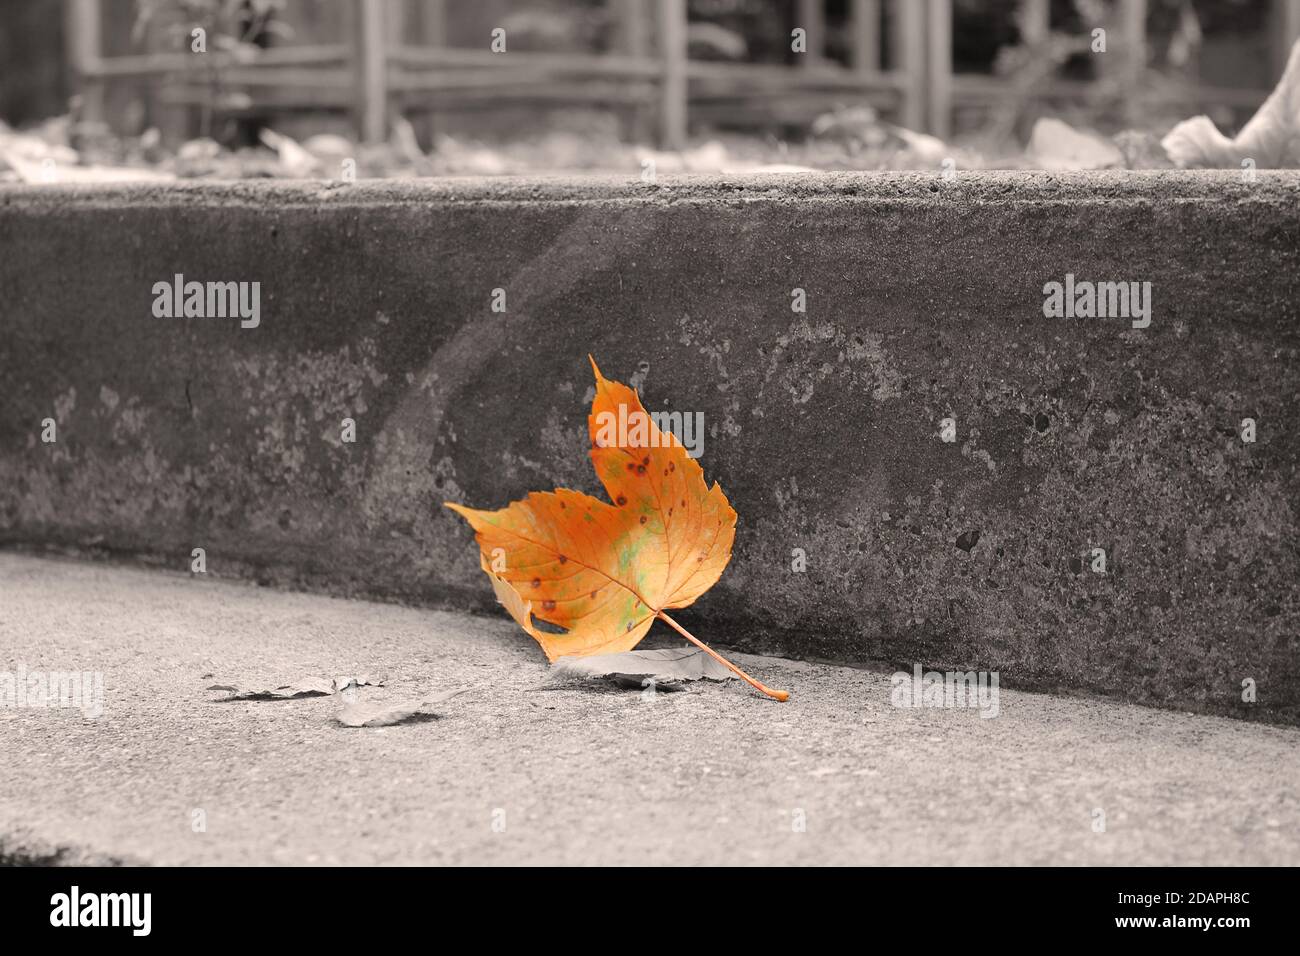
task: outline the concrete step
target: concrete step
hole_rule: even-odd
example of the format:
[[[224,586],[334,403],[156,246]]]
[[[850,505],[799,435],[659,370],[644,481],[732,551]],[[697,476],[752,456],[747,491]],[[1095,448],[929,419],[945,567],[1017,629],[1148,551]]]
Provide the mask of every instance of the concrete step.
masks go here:
[[[100,674],[103,699],[92,718],[73,708],[0,706],[0,859],[184,864],[883,864],[1294,865],[1300,861],[1300,731],[1090,699],[999,690],[996,717],[978,709],[896,707],[890,673],[741,655],[742,666],[794,696],[780,705],[735,681],[653,696],[578,684],[547,688],[547,666],[528,638],[506,620],[277,591],[181,575],[0,554],[0,643],[9,669]],[[362,672],[386,682],[361,691],[367,701],[402,701],[453,688],[466,692],[438,707],[442,719],[402,726],[353,730],[336,725],[334,699],[217,703],[208,685],[256,686]]]
[[[585,452],[589,351],[608,375],[638,385],[650,409],[703,414],[705,475],[721,482],[740,515],[734,560],[718,586],[682,617],[708,639],[756,652],[831,661],[999,671],[1006,687],[1088,689],[1143,703],[1286,722],[1300,722],[1300,571],[1296,427],[1300,176],[1291,173],[1066,175],[962,174],[660,180],[660,184],[516,181],[343,184],[250,183],[98,188],[0,187],[0,448],[0,545],[121,556],[179,570],[203,547],[208,574],[451,608],[487,610],[493,603],[467,529],[440,501],[497,507],[536,488],[597,489]],[[1151,283],[1151,320],[1045,317],[1044,289],[1067,280]],[[258,320],[156,317],[156,284],[186,281],[260,283]],[[45,419],[56,421],[57,442],[42,442]],[[355,421],[355,443],[341,441],[345,418]]]

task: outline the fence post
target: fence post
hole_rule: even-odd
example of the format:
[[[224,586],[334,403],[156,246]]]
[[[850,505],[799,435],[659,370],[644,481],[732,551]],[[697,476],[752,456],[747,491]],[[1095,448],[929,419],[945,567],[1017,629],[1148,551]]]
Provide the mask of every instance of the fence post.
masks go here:
[[[100,0],[72,0],[66,7],[67,47],[68,62],[72,69],[74,86],[81,99],[80,120],[86,124],[98,124],[105,120],[105,84],[95,71],[102,57],[102,13]]]
[[[805,30],[806,52],[796,57],[796,63],[805,68],[814,68],[824,64],[826,35],[825,20],[822,0],[798,0],[795,26]]]
[[[418,0],[414,12],[416,16],[416,27],[413,33],[418,45],[438,49],[447,46],[446,0]],[[442,118],[438,111],[430,104],[425,108],[414,113],[413,124],[422,143],[431,145],[435,140]],[[430,94],[431,101],[437,94]]]
[[[880,70],[880,35],[881,15],[880,0],[852,0],[850,10],[851,50],[851,66],[857,73],[864,74],[874,73]]]
[[[952,30],[953,0],[929,0],[927,7],[927,36],[928,46],[926,59],[928,122],[930,133],[945,140],[950,136],[952,123],[952,58],[953,37]]]
[[[1124,89],[1137,92],[1143,89],[1142,78],[1146,65],[1147,55],[1146,34],[1147,0],[1119,0],[1119,13],[1122,65]],[[1126,109],[1130,124],[1136,125],[1141,117],[1141,97],[1134,95],[1126,98]]]
[[[925,55],[926,49],[924,0],[892,0],[890,44],[893,51],[891,61],[893,68],[902,71],[906,78],[899,120],[901,125],[920,132],[925,126]]]
[[[661,85],[660,132],[661,145],[668,149],[680,149],[685,145],[687,134],[687,15],[686,0],[661,0],[657,5],[659,16],[659,44],[663,68]]]
[[[616,26],[615,48],[625,55],[639,60],[648,57],[649,49],[645,9],[640,0],[609,0],[611,14]],[[647,142],[651,136],[648,111],[640,104],[631,107],[628,111],[631,139],[636,142]]]
[[[386,42],[384,23],[384,0],[356,0],[357,24],[354,55],[357,80],[357,114],[358,133],[362,141],[372,143],[385,141],[388,133],[388,98]]]

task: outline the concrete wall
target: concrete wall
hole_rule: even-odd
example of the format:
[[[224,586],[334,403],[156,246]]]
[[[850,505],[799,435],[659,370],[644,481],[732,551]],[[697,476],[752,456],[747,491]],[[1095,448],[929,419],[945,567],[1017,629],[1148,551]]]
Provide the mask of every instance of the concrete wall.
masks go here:
[[[608,376],[637,382],[649,408],[703,411],[708,430],[702,463],[741,514],[734,559],[718,586],[682,617],[701,637],[754,650],[838,661],[997,670],[1011,687],[1089,689],[1144,703],[1291,722],[1300,721],[1300,573],[1296,425],[1300,176],[1263,173],[1253,185],[1232,174],[1023,175],[847,176],[581,185],[554,182],[186,185],[167,188],[0,188],[0,544],[126,557],[184,571],[194,546],[207,549],[209,573],[422,604],[492,607],[469,531],[440,501],[498,507],[534,488],[597,489],[585,453],[590,351]],[[1043,285],[1066,277],[1153,282],[1154,321],[1143,331],[1123,319],[1045,319]],[[261,281],[261,326],[242,330],[235,319],[155,319],[152,286],[180,272],[188,279]],[[343,417],[357,420],[357,443],[338,441]],[[58,442],[41,443],[43,418],[58,419]],[[957,442],[939,440],[940,419],[956,418]],[[489,310],[492,289],[506,289],[508,313]],[[1107,574],[1089,569],[1093,547],[1106,549]],[[792,288],[807,290],[807,313],[791,312]],[[807,573],[791,572],[792,549],[806,550]],[[1257,420],[1256,443],[1238,437],[1245,417]],[[1256,682],[1258,702],[1241,702],[1244,679]]]

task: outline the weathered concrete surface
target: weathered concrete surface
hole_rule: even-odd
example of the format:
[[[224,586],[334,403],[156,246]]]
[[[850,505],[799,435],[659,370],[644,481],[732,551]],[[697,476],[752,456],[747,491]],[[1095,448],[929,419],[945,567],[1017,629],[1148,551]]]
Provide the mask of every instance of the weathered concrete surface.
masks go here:
[[[102,671],[103,715],[91,721],[70,710],[0,708],[0,857],[186,864],[560,863],[641,864],[1205,864],[1296,865],[1300,860],[1300,731],[1081,698],[1001,691],[997,718],[983,719],[976,710],[896,709],[888,673],[742,656],[755,675],[794,694],[780,705],[734,682],[655,696],[570,685],[544,690],[547,666],[537,649],[510,621],[281,592],[172,574],[1,555],[0,669]],[[365,700],[404,700],[455,687],[467,692],[440,706],[442,720],[363,731],[334,725],[335,700],[214,703],[213,682],[248,686],[361,671],[389,679]],[[193,832],[194,810],[205,811],[206,832]]]
[[[204,546],[212,574],[451,607],[491,606],[467,528],[439,505],[444,498],[493,507],[540,487],[596,488],[584,450],[589,351],[614,378],[634,378],[651,408],[703,411],[708,430],[702,463],[741,513],[734,561],[718,586],[687,615],[709,636],[753,650],[817,659],[998,670],[1009,686],[1087,688],[1134,701],[1290,722],[1300,720],[1300,571],[1297,518],[1300,177],[1294,174],[1115,174],[1076,177],[1021,172],[958,177],[838,175],[616,184],[447,182],[345,186],[259,184],[83,189],[0,188],[0,544],[127,556],[180,570]],[[262,282],[262,326],[242,331],[235,320],[154,319],[152,285],[179,272],[190,279]],[[1155,319],[1144,331],[1121,319],[1044,319],[1042,288],[1065,277],[1153,282]],[[1244,445],[1236,431],[1246,416],[1258,421],[1258,443]],[[58,444],[38,441],[43,418],[59,420]],[[1108,574],[1088,570],[1091,548],[1107,549]],[[939,420],[956,418],[958,442],[939,441]],[[338,441],[344,416],[359,423],[355,445]],[[791,572],[792,548],[806,549],[808,573]],[[790,311],[794,287],[807,290],[808,313]],[[494,288],[506,289],[508,313],[489,311]],[[1243,680],[1256,683],[1258,704],[1241,702]]]

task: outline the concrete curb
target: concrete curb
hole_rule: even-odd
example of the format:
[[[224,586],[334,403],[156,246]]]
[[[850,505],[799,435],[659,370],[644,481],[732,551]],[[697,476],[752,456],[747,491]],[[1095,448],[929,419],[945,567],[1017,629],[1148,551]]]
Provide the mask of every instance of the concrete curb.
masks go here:
[[[439,505],[446,498],[488,507],[555,485],[597,491],[584,450],[589,351],[609,376],[638,383],[649,407],[704,413],[706,476],[720,481],[740,514],[735,558],[719,585],[684,616],[706,640],[812,659],[999,671],[1006,686],[1080,688],[1190,710],[1300,722],[1300,573],[1296,431],[1300,175],[1263,173],[1250,185],[1236,174],[983,174],[666,179],[658,185],[527,181],[341,185],[260,183],[94,188],[0,187],[0,544],[115,555],[180,569],[203,546],[209,574],[480,611],[492,605],[466,527]],[[1153,323],[1135,330],[1126,319],[1045,319],[1043,285],[1065,278],[1152,282]],[[154,318],[152,287],[178,273],[195,280],[261,282],[261,321]],[[340,441],[342,419],[356,421],[356,444]],[[1094,547],[1106,551],[1106,574],[1090,570]],[[57,442],[41,442],[45,418],[57,420]],[[791,311],[793,289],[806,291],[807,312]],[[493,289],[505,289],[506,313],[491,311]],[[1257,422],[1254,444],[1239,437],[1244,418]],[[956,442],[940,440],[942,419],[954,419]]]

